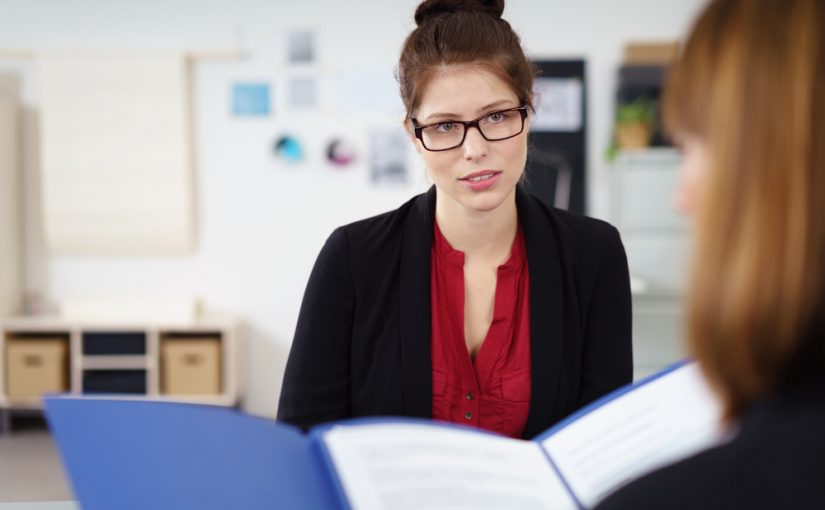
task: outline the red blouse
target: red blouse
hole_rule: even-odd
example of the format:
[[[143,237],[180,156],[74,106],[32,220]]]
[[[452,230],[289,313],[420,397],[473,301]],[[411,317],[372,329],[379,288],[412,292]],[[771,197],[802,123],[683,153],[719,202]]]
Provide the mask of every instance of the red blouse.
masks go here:
[[[434,419],[472,425],[516,438],[521,438],[528,414],[531,392],[530,330],[529,325],[529,277],[523,235],[519,227],[513,243],[509,259],[498,268],[493,320],[474,362],[470,357],[464,335],[464,253],[453,249],[441,232],[436,222],[433,247],[431,251],[432,377],[433,388],[432,413]]]

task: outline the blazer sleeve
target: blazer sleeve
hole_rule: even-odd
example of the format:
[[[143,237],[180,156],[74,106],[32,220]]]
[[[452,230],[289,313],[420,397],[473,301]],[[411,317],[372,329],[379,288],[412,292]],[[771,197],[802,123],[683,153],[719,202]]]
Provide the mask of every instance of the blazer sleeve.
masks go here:
[[[355,303],[355,296],[349,262],[350,258],[346,231],[340,227],[330,235],[319,255],[310,276],[303,299],[296,328],[285,371],[277,414],[277,418],[306,429],[316,424],[349,417],[351,413],[350,390],[350,351]]]
[[[581,390],[579,403],[580,407],[619,387],[632,382],[633,372],[632,339],[632,307],[627,257],[618,231],[612,225],[609,230],[610,236],[602,253],[594,290],[587,317],[583,349]]]

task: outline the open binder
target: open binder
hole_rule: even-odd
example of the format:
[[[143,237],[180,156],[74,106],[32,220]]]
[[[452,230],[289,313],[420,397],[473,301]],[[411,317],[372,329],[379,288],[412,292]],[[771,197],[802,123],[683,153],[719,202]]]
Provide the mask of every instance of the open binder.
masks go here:
[[[462,426],[416,419],[390,418],[353,419],[320,426],[305,434],[295,427],[220,407],[155,401],[64,396],[46,397],[46,412],[77,499],[85,510],[116,509],[343,509],[362,510],[395,509],[569,509],[590,508],[615,489],[649,471],[721,442],[720,407],[694,363],[682,363],[633,385],[621,389],[584,408],[531,441],[517,440]]]

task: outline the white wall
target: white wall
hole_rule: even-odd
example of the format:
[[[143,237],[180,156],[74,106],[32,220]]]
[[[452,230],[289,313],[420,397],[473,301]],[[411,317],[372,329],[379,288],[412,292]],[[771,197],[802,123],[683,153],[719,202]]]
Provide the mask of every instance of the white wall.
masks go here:
[[[239,49],[248,53],[246,60],[199,60],[194,69],[195,145],[197,168],[198,245],[192,256],[123,258],[53,256],[45,253],[40,231],[37,138],[37,71],[31,60],[0,56],[0,71],[13,71],[23,78],[24,122],[23,150],[25,214],[25,288],[55,304],[67,296],[111,290],[116,292],[192,294],[200,296],[208,309],[237,313],[244,321],[246,409],[256,414],[273,415],[303,289],[316,253],[333,226],[392,208],[428,185],[419,164],[413,170],[414,177],[408,186],[392,189],[371,189],[363,161],[343,174],[328,167],[318,155],[328,135],[353,131],[362,153],[367,149],[365,131],[372,126],[394,126],[401,121],[400,101],[394,113],[343,117],[328,100],[316,113],[290,113],[282,110],[283,78],[292,71],[285,64],[286,34],[289,29],[309,28],[317,31],[318,64],[303,70],[325,80],[342,71],[353,70],[384,77],[386,87],[393,87],[392,74],[403,38],[411,28],[415,0],[361,0],[352,3],[329,0],[238,0],[234,1],[154,0],[119,2],[96,0],[0,0],[0,50],[73,48],[196,51]],[[683,32],[704,0],[510,0],[505,15],[520,34],[527,53],[536,58],[579,56],[587,58],[589,79],[589,197],[592,214],[604,217],[608,212],[607,169],[602,157],[609,138],[615,75],[625,41],[673,39]],[[243,78],[271,81],[276,91],[275,113],[270,119],[238,121],[228,115],[229,84]],[[276,135],[288,129],[308,139],[310,159],[303,168],[287,168],[270,158],[269,146]]]

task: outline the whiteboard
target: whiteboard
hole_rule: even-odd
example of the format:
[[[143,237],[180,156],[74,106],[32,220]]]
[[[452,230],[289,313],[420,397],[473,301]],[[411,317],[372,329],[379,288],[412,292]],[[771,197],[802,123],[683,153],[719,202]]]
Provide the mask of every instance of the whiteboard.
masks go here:
[[[59,254],[178,254],[191,252],[194,242],[194,213],[189,70],[188,60],[183,54],[122,52],[50,52],[37,55],[41,100],[41,151],[44,233],[49,251]]]

